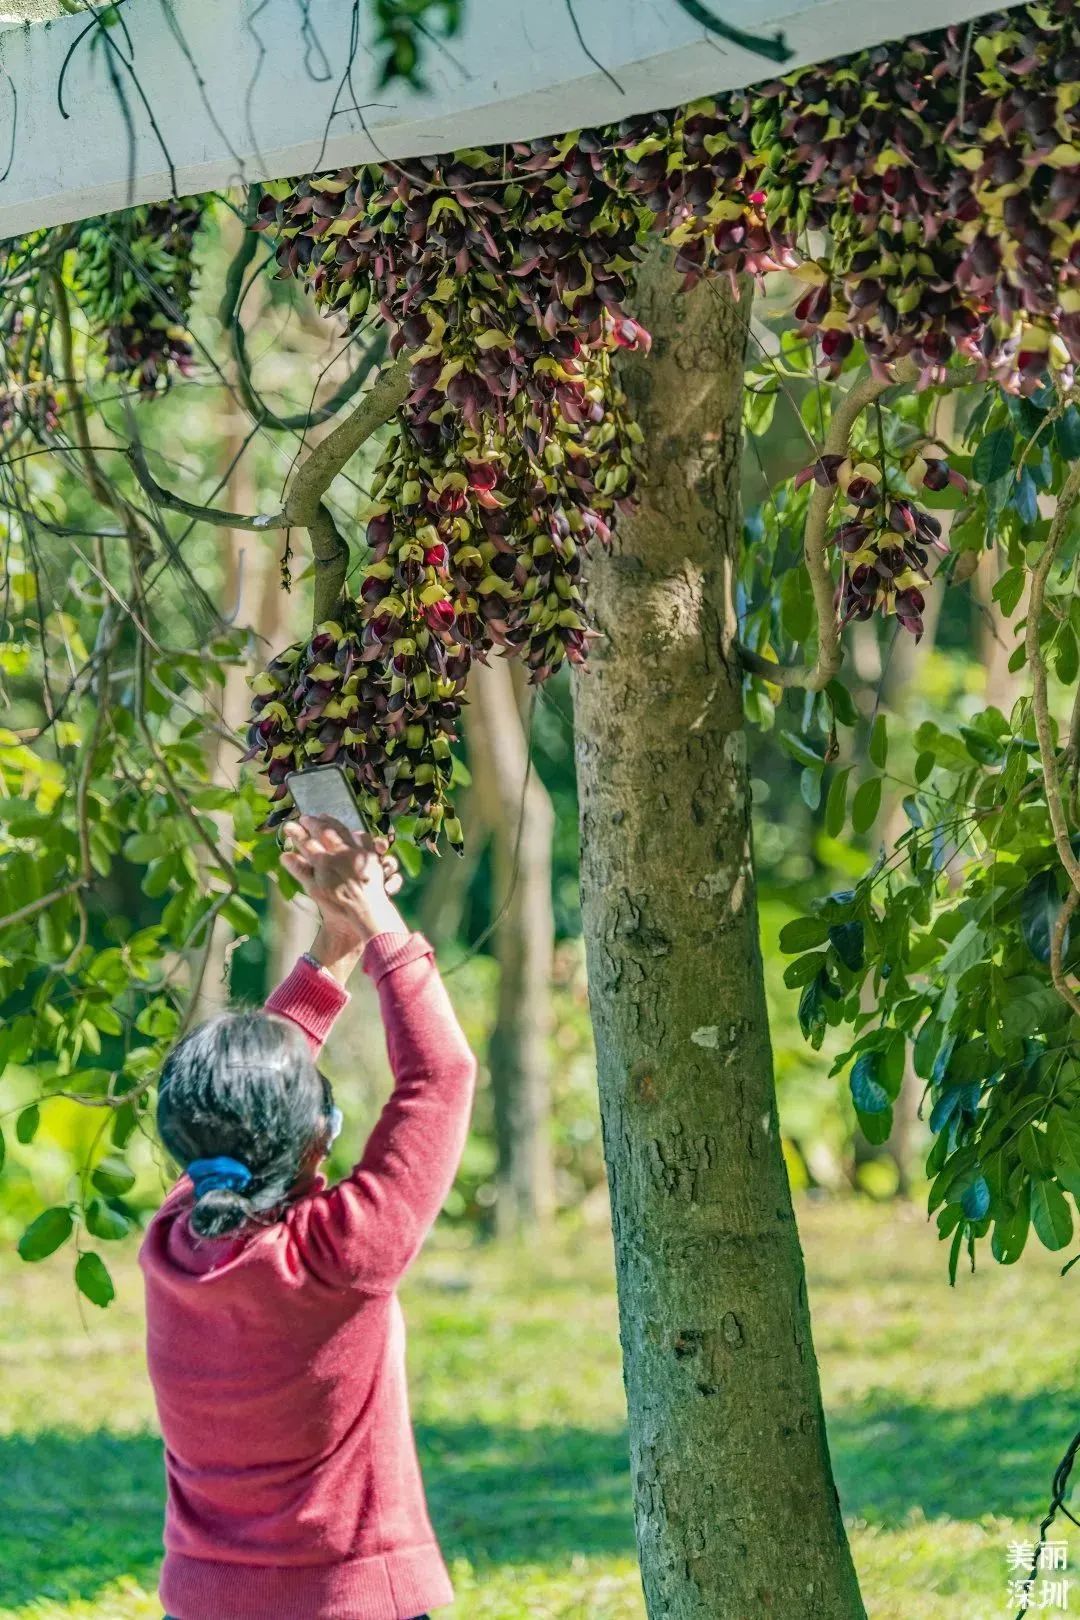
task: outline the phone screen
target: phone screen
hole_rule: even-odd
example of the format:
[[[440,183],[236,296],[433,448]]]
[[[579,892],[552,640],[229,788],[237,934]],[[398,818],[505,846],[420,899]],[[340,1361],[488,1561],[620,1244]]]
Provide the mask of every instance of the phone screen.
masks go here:
[[[299,813],[305,815],[333,817],[351,830],[365,831],[365,823],[355,796],[341,767],[332,765],[316,766],[287,775],[286,782]]]

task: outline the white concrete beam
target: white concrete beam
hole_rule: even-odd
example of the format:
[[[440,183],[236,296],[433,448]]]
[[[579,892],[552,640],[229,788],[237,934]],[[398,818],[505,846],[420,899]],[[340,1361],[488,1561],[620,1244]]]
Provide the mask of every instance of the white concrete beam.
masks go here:
[[[102,29],[84,14],[0,27],[0,238],[166,196],[199,192],[389,156],[398,158],[560,132],[583,124],[607,122],[770,77],[778,70],[755,54],[718,42],[670,0],[573,0],[573,15],[566,0],[467,0],[465,30],[445,46],[430,44],[425,65],[432,90],[423,95],[399,84],[377,89],[377,60],[371,50],[366,0],[360,0],[361,40],[347,79],[352,0],[131,0],[120,9],[124,28]],[[752,32],[785,32],[797,66],[983,12],[983,0],[779,0],[708,0],[713,10]]]

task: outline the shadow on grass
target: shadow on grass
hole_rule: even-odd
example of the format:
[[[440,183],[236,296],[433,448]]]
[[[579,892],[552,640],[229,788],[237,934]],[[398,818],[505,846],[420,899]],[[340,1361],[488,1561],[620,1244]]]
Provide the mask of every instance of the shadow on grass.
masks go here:
[[[433,1519],[446,1557],[465,1556],[472,1564],[525,1562],[560,1567],[577,1555],[606,1556],[632,1554],[634,1546],[625,1435],[546,1426],[522,1429],[467,1424],[459,1426],[421,1426],[417,1435]],[[60,1601],[89,1598],[121,1574],[153,1590],[160,1556],[163,1477],[160,1441],[152,1435],[44,1433],[0,1438],[0,1608],[16,1608],[44,1598]]]
[[[419,1426],[418,1440],[434,1523],[447,1557],[465,1556],[473,1565],[529,1563],[559,1568],[576,1556],[631,1556],[634,1545],[625,1434],[539,1425],[528,1429],[468,1424]],[[945,1411],[883,1397],[831,1413],[830,1437],[845,1513],[883,1529],[896,1528],[918,1509],[929,1519],[977,1520],[988,1514],[1034,1520],[1044,1506],[1050,1475],[1080,1416],[1050,1394],[1015,1400],[997,1399]],[[0,1439],[0,1608],[18,1608],[36,1599],[85,1600],[122,1574],[152,1589],[160,1555],[162,1472],[160,1442],[152,1435],[46,1433]]]
[[[68,1435],[47,1431],[34,1436],[17,1435],[0,1438],[0,1607],[16,1608],[35,1599],[67,1600],[90,1596],[122,1574],[153,1588],[159,1558],[163,1483],[161,1443],[151,1435],[117,1435],[104,1432]]]
[[[1062,1394],[1051,1391],[1018,1399],[996,1396],[951,1410],[903,1402],[889,1393],[829,1414],[827,1427],[844,1513],[886,1530],[904,1523],[916,1509],[929,1519],[977,1521],[987,1514],[1035,1522],[1045,1512],[1053,1471],[1080,1423],[1080,1399],[1071,1402]],[[957,1394],[962,1397],[962,1363],[956,1365]],[[1080,1492],[1080,1469],[1073,1483]]]

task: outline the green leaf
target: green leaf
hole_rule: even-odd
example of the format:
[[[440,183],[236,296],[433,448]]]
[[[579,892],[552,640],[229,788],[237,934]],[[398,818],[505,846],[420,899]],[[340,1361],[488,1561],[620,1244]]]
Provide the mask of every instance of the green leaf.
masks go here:
[[[825,999],[827,980],[824,972],[820,972],[812,981],[807,984],[799,1001],[798,1012],[800,1027],[805,1038],[809,1040],[815,1049],[819,1049],[824,1037],[826,1025]]]
[[[1012,427],[1000,427],[984,437],[976,449],[972,460],[972,473],[977,482],[986,485],[1006,476],[1011,471],[1015,436]]]
[[[145,864],[165,853],[165,841],[159,833],[137,833],[130,836],[123,845],[123,852],[126,859],[135,864]]]
[[[141,1033],[154,1037],[168,1039],[175,1035],[179,1027],[179,1016],[175,1008],[160,997],[156,997],[142,1009],[135,1021],[135,1028]]]
[[[873,777],[861,784],[854,797],[851,814],[852,828],[857,834],[869,831],[876,819],[880,808],[882,796],[882,778]]]
[[[886,717],[884,713],[879,713],[874,721],[869,740],[869,753],[872,763],[881,770],[885,769],[887,763],[888,745]]]
[[[928,1081],[933,1073],[935,1061],[943,1035],[942,1024],[932,1017],[928,1017],[920,1028],[913,1047],[913,1066],[915,1074],[920,1078]]]
[[[950,1286],[955,1287],[960,1251],[962,1246],[964,1234],[964,1228],[961,1224],[956,1227],[950,1248],[948,1267]]]
[[[1011,488],[1010,495],[1011,504],[1019,514],[1024,525],[1030,528],[1038,521],[1037,489],[1029,469],[1025,466],[1017,476]]]
[[[816,951],[796,958],[786,965],[783,976],[784,984],[789,988],[796,988],[808,983],[825,967],[827,960],[826,952]]]
[[[880,1055],[877,1051],[865,1051],[860,1054],[852,1068],[849,1080],[849,1084],[853,1101],[860,1116],[883,1114],[890,1106],[889,1096],[877,1077]]]
[[[73,1228],[73,1219],[70,1209],[64,1206],[56,1206],[46,1210],[33,1221],[24,1231],[18,1242],[18,1252],[23,1261],[34,1262],[42,1260],[57,1250],[71,1235]]]
[[[1055,424],[1055,434],[1058,448],[1063,459],[1070,462],[1080,460],[1080,414],[1075,405],[1070,404]]]
[[[112,1006],[102,1003],[91,1003],[87,1008],[86,1013],[87,1017],[96,1028],[107,1035],[116,1036],[123,1035],[123,1025],[118,1015]]]
[[[420,876],[423,870],[423,856],[415,844],[399,836],[394,843],[394,854],[398,859],[401,867],[406,876],[414,879]]]
[[[829,925],[822,916],[805,916],[793,919],[783,926],[779,935],[779,948],[785,954],[791,955],[803,952],[825,943],[829,936]]]
[[[779,734],[779,739],[786,752],[799,763],[818,772],[824,769],[824,759],[799,736],[791,731],[784,731]]]
[[[34,1104],[22,1110],[18,1116],[16,1123],[16,1139],[23,1144],[27,1144],[33,1141],[40,1124],[40,1108]]]
[[[260,927],[258,915],[250,904],[237,894],[233,894],[222,906],[219,914],[227,924],[240,934],[257,935]]]
[[[991,1249],[995,1260],[1004,1265],[1013,1264],[1019,1259],[1025,1247],[1030,1225],[1029,1208],[1023,1207],[1013,1213],[1000,1218],[995,1222],[991,1240]]]
[[[858,722],[858,713],[851,695],[846,686],[838,680],[834,679],[828,683],[825,691],[832,704],[833,713],[837,722],[852,729]]]
[[[793,643],[800,644],[807,640],[813,628],[815,620],[813,599],[804,569],[790,569],[783,576],[779,589],[781,622],[785,632]]]
[[[870,1145],[881,1146],[891,1135],[893,1124],[893,1109],[890,1103],[882,1112],[870,1114],[857,1111],[858,1124]]]
[[[115,1110],[110,1133],[113,1144],[119,1149],[123,1150],[134,1134],[139,1124],[139,1115],[132,1102],[127,1101]]]
[[[864,965],[865,949],[865,932],[863,923],[857,919],[831,927],[829,931],[829,940],[843,964],[853,972],[861,971]]]
[[[173,874],[174,864],[172,855],[154,858],[147,867],[145,875],[140,886],[144,894],[151,898],[159,898],[167,891]]]
[[[104,1200],[94,1198],[88,1203],[85,1213],[86,1227],[93,1236],[106,1241],[116,1241],[125,1237],[130,1229],[130,1223],[123,1213]]]
[[[989,1185],[984,1177],[978,1176],[964,1192],[961,1198],[961,1207],[966,1218],[972,1221],[981,1221],[989,1213],[991,1198]]]
[[[73,940],[68,931],[67,924],[70,913],[70,901],[61,901],[55,903],[39,917],[37,928],[38,936],[41,942],[44,959],[48,964],[59,964],[68,954]]]
[[[128,1191],[134,1184],[136,1177],[125,1161],[117,1155],[109,1155],[101,1160],[92,1172],[91,1179],[96,1189],[108,1196],[118,1196]]]
[[[1049,1122],[1048,1135],[1054,1173],[1064,1188],[1075,1198],[1080,1198],[1080,1119],[1055,1109]]]
[[[842,832],[845,820],[847,788],[852,768],[848,766],[835,772],[831,781],[827,797],[824,818],[824,829],[827,835],[836,838]]]
[[[1022,597],[1026,580],[1026,572],[1022,567],[1007,568],[995,583],[992,590],[992,597],[998,602],[1006,618],[1012,616]]]
[[[821,799],[821,771],[816,769],[804,769],[800,774],[800,794],[804,802],[811,811],[815,811],[819,808]]]
[[[938,974],[959,974],[985,960],[988,954],[987,940],[983,931],[975,921],[969,919],[960,929],[938,962]]]
[[[1054,926],[1062,908],[1056,869],[1049,869],[1035,874],[1022,892],[1020,904],[1022,930],[1025,942],[1032,954],[1040,963],[1048,964],[1051,956],[1051,940]],[[1068,939],[1068,930],[1066,930],[1066,946]]]
[[[178,945],[185,943],[193,927],[200,910],[205,909],[205,904],[200,904],[201,898],[193,887],[179,889],[165,905],[162,914],[162,922],[171,939]]]
[[[1056,675],[1063,685],[1072,687],[1080,673],[1080,651],[1075,633],[1068,624],[1059,627],[1054,643],[1054,666]]]
[[[1032,1180],[1030,1194],[1031,1220],[1039,1239],[1046,1248],[1052,1251],[1059,1250],[1067,1245],[1072,1238],[1073,1226],[1071,1212],[1064,1196],[1055,1183],[1048,1181]]]
[[[109,1271],[99,1255],[91,1251],[81,1254],[75,1267],[75,1280],[78,1288],[91,1302],[101,1308],[107,1307],[115,1297],[115,1290]]]
[[[1023,993],[1012,989],[1015,984],[1034,981],[1029,979],[1009,982],[1010,994],[1001,1006],[1000,1012],[1002,1027],[1007,1037],[1019,1040],[1027,1039],[1033,1031],[1050,1029],[1067,1020],[1068,1010],[1056,991],[1048,984]]]

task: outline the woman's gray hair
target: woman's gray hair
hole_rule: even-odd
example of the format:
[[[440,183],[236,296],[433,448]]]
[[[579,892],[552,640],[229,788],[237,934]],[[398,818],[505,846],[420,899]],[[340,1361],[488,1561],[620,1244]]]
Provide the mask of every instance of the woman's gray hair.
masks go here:
[[[226,1012],[209,1019],[178,1042],[167,1058],[161,1074],[157,1112],[158,1133],[169,1152],[183,1168],[200,1158],[229,1156],[249,1169],[252,1179],[243,1192],[220,1186],[206,1190],[195,1202],[189,1217],[193,1231],[204,1237],[221,1237],[250,1223],[272,1220],[307,1163],[326,1146],[328,1114],[332,1101],[329,1085],[317,1069],[305,1033],[291,1020],[263,1011]]]

